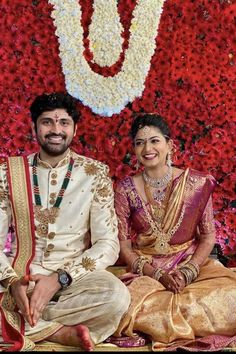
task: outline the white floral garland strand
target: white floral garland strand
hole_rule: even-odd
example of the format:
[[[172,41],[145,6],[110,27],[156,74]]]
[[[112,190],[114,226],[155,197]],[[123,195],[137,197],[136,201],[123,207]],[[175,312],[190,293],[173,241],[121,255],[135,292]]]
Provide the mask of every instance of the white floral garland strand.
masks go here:
[[[130,30],[130,38],[128,47],[121,71],[112,77],[104,77],[92,71],[84,57],[83,53],[84,49],[83,44],[83,30],[81,24],[81,10],[78,0],[69,0],[65,1],[57,0],[48,0],[55,7],[51,15],[54,20],[56,28],[56,34],[59,40],[60,55],[62,62],[62,66],[65,77],[66,88],[71,95],[81,100],[83,104],[89,106],[95,113],[106,116],[110,116],[121,111],[128,103],[141,96],[144,89],[144,83],[150,67],[150,62],[155,50],[155,40],[162,10],[163,5],[165,0],[138,0],[135,8],[133,12],[133,17]]]
[[[89,28],[89,38],[91,51],[93,52],[93,61],[102,67],[107,66],[112,66],[115,62],[119,60],[120,54],[122,51],[122,44],[123,40],[121,36],[122,31],[124,30],[121,24],[119,14],[117,10],[117,0],[94,0],[94,5],[93,3],[94,10],[93,14]]]

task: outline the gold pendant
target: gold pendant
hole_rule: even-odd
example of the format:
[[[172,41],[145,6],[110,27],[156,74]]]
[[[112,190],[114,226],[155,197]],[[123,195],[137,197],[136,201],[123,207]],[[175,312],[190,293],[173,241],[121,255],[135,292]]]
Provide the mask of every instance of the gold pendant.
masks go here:
[[[170,246],[167,240],[168,236],[166,233],[160,233],[162,232],[158,233],[156,238],[155,247],[154,247],[158,255],[159,254],[167,254],[170,248]]]
[[[36,226],[36,232],[39,237],[46,237],[48,233],[48,224],[42,224],[42,223]]]
[[[50,208],[42,209],[42,206],[39,206],[35,205],[34,207],[34,211],[35,219],[39,222],[43,224],[47,224],[49,223],[54,224],[56,220],[56,218],[59,214],[59,208],[55,207]]]
[[[34,205],[34,214],[35,218],[39,223],[36,227],[36,232],[39,237],[46,237],[48,233],[48,224],[54,224],[58,215],[59,215],[59,208],[55,207],[43,209],[42,210],[42,206]]]

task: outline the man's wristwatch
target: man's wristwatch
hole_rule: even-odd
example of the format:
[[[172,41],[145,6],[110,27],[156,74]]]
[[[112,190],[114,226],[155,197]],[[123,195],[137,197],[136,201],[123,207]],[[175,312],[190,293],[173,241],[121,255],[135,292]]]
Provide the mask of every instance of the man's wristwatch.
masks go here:
[[[58,277],[58,282],[60,283],[61,287],[61,289],[65,289],[71,284],[72,280],[71,276],[64,270],[62,269],[57,269]]]

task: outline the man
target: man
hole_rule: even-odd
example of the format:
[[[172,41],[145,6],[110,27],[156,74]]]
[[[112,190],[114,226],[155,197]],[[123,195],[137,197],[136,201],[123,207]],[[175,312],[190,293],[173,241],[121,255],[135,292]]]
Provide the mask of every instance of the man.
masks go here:
[[[69,94],[53,93],[36,97],[30,108],[33,128],[40,147],[40,151],[27,157],[15,157],[2,160],[0,166],[0,261],[1,321],[0,338],[2,342],[13,350],[28,350],[34,347],[36,342],[44,340],[81,347],[87,351],[93,350],[95,344],[103,341],[115,331],[122,316],[129,306],[130,296],[127,289],[120,280],[104,269],[116,262],[119,252],[119,244],[117,236],[117,221],[113,204],[113,192],[111,180],[108,176],[108,167],[102,163],[75,153],[69,147],[76,132],[79,116],[73,99]],[[15,232],[9,254],[2,253],[10,225]]]

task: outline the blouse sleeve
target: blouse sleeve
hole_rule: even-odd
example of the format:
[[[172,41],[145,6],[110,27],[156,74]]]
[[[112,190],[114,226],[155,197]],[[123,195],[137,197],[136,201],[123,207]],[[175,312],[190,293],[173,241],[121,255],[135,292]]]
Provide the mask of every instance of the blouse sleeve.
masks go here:
[[[213,212],[212,199],[212,197],[210,197],[206,206],[203,214],[199,224],[199,229],[200,235],[210,235],[214,237],[216,236],[216,232],[215,227]]]
[[[129,203],[127,194],[124,187],[121,182],[116,186],[115,193],[115,208],[118,220],[118,235],[120,240],[126,240],[131,238],[131,222],[130,217],[131,215]]]

